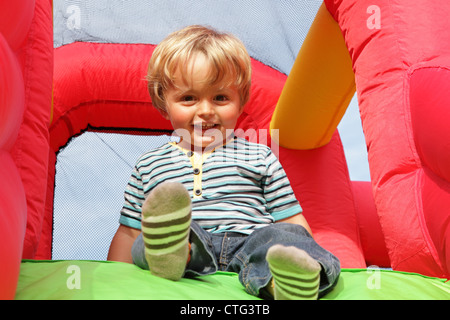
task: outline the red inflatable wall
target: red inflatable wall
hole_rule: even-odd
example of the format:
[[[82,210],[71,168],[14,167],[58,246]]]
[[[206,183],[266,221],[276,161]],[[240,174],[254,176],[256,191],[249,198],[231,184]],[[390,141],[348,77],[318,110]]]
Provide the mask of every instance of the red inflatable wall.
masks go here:
[[[450,2],[446,0],[427,1],[385,0],[376,1],[364,0],[325,0],[328,9],[340,26],[352,60],[363,127],[367,143],[371,175],[375,201],[393,269],[416,272],[433,276],[450,277],[450,128],[448,124],[450,119],[450,21],[448,17],[450,10]]]
[[[0,299],[10,299],[14,297],[22,255],[33,256],[40,235],[46,190],[45,184],[47,177],[48,131],[51,109],[52,71],[53,62],[52,43],[52,14],[51,0],[22,0],[20,1],[0,1],[0,164],[0,234],[1,238],[0,251]]]

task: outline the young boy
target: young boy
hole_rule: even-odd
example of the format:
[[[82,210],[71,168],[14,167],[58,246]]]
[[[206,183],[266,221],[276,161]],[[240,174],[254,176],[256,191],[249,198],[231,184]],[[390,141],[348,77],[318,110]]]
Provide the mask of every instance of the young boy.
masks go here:
[[[278,160],[267,146],[251,143],[232,134],[236,123],[249,97],[251,74],[250,58],[243,44],[233,36],[200,26],[190,26],[170,35],[156,47],[149,64],[148,85],[153,104],[166,119],[170,120],[176,133],[181,138],[178,143],[170,143],[144,154],[137,162],[125,192],[125,203],[121,211],[120,226],[111,244],[108,259],[134,263],[160,277],[175,280],[185,277],[209,274],[220,270],[236,272],[247,293],[268,298],[283,299],[317,299],[318,294],[333,287],[339,275],[340,267],[339,260],[315,242],[286,176]]]

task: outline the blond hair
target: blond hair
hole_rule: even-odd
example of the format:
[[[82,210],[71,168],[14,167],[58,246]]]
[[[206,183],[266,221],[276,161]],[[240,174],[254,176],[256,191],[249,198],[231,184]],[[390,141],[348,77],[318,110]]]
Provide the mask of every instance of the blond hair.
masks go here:
[[[199,53],[203,53],[210,65],[210,75],[206,81],[210,84],[214,84],[227,79],[233,79],[232,83],[228,83],[228,85],[234,85],[238,88],[241,106],[245,105],[249,98],[251,81],[251,63],[250,58],[242,42],[231,34],[219,32],[213,29],[197,25],[193,25],[172,33],[159,44],[155,49],[150,60],[147,74],[148,88],[153,104],[157,109],[165,111],[165,100],[164,95],[166,91],[173,86],[174,76],[177,71],[181,71],[185,81],[188,62]]]

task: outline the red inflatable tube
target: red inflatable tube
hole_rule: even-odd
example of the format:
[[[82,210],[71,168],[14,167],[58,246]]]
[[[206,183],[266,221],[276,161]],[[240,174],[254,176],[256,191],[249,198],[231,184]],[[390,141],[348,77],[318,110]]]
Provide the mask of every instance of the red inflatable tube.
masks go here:
[[[450,23],[448,17],[450,2],[444,0],[428,1],[385,0],[381,1],[357,0],[324,0],[327,8],[339,25],[352,60],[363,128],[366,137],[371,175],[376,206],[393,269],[441,277],[450,277],[450,208],[450,173],[449,169],[450,151],[449,140],[450,136],[449,113]]]
[[[10,299],[14,298],[19,272],[26,227],[27,217],[27,209],[26,190],[23,180],[23,166],[27,164],[26,156],[22,154],[20,145],[25,141],[20,141],[24,118],[30,99],[27,99],[28,90],[27,86],[30,72],[27,59],[31,56],[26,52],[29,47],[28,36],[31,31],[35,12],[34,7],[34,1],[27,1],[1,1],[0,6],[0,140],[0,233],[1,237],[0,252],[0,299]],[[48,103],[43,106],[48,108]],[[51,81],[51,75],[47,79]],[[32,141],[35,137],[30,137]],[[42,180],[38,181],[40,185]]]
[[[10,151],[17,137],[24,109],[24,85],[21,70],[16,58],[5,39],[0,34],[0,65],[2,69],[0,76],[0,191],[0,233],[1,237],[0,252],[0,299],[10,299],[14,297],[22,253],[23,240],[25,235],[26,213],[25,193],[19,171]]]

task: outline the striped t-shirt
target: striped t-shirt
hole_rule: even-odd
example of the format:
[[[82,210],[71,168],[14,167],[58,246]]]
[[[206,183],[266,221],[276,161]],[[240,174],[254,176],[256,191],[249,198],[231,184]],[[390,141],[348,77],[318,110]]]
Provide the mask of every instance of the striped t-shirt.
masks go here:
[[[169,143],[146,153],[138,159],[124,194],[125,202],[121,211],[120,223],[133,228],[140,229],[141,213],[141,208],[145,199],[155,186],[165,181],[180,182],[185,186],[191,196],[192,202],[192,218],[204,229],[213,233],[227,232],[229,231],[249,234],[255,229],[292,216],[302,212],[301,207],[294,194],[284,170],[276,157],[267,146],[250,142],[240,138],[234,138],[226,144],[210,152],[199,155],[190,151],[182,149],[174,143]]]

